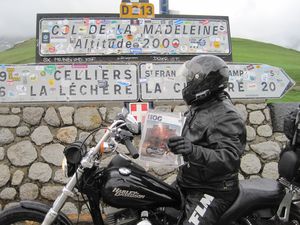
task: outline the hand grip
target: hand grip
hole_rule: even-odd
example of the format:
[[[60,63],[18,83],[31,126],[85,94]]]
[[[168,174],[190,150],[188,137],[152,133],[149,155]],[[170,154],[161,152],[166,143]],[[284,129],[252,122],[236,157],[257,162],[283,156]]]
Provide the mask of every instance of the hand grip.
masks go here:
[[[133,145],[130,139],[125,139],[124,144],[125,142],[125,145],[134,159],[138,158],[139,156],[139,154],[135,147]]]

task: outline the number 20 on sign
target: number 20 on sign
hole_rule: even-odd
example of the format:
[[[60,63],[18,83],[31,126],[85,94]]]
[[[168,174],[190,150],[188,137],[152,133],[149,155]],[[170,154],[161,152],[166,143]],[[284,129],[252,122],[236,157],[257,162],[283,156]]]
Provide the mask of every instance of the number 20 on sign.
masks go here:
[[[123,18],[154,18],[154,5],[150,3],[121,3],[120,8],[120,17]]]

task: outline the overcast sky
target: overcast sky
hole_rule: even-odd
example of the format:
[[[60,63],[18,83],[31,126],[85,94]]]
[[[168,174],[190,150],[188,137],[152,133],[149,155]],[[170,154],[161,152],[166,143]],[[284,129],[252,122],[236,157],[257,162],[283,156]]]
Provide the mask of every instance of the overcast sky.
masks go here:
[[[178,11],[182,14],[201,15],[210,15],[229,16],[232,37],[238,37],[256,40],[275,44],[299,50],[300,52],[300,0],[183,0],[169,0],[170,9]],[[35,33],[36,13],[119,13],[119,7],[121,0],[0,0],[0,37],[34,37]],[[159,0],[149,0],[155,5],[156,13],[159,13]]]

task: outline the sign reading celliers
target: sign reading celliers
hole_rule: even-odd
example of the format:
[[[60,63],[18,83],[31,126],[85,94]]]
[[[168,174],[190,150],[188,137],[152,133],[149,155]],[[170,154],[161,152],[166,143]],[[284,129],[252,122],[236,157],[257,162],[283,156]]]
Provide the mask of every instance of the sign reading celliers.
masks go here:
[[[154,5],[144,0],[137,1],[123,0],[120,6],[120,17],[123,18],[153,18],[155,17],[154,10]]]

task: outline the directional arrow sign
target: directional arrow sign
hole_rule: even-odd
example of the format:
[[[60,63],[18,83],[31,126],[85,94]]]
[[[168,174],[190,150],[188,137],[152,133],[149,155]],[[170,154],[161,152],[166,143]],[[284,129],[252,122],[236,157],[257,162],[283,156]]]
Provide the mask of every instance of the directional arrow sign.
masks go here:
[[[230,70],[229,73],[229,84],[227,90],[232,98],[241,99],[247,99],[258,98],[262,99],[275,98],[281,98],[294,84],[294,82],[282,69],[268,65],[262,64],[233,64],[228,65]],[[144,100],[161,99],[182,99],[181,90],[186,86],[185,82],[178,77],[177,73],[178,69],[182,64],[180,63],[173,64],[169,63],[142,63],[140,66],[140,75],[141,95]]]

